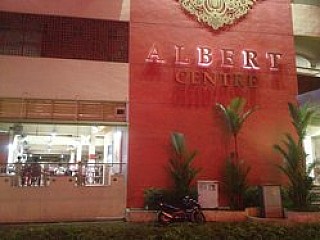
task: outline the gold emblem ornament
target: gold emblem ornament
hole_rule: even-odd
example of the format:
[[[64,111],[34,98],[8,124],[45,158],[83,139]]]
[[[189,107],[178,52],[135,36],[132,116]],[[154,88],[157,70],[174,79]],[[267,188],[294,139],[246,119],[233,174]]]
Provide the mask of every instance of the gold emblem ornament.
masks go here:
[[[191,14],[196,16],[198,21],[206,24],[210,26],[215,30],[216,30],[227,25],[231,25],[238,19],[246,15],[255,3],[255,2],[259,0],[177,0],[184,9]]]

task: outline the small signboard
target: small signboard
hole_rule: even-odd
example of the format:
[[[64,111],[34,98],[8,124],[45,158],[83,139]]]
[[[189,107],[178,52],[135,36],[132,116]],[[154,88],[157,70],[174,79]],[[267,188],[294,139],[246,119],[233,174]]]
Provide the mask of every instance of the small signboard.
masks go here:
[[[218,182],[216,181],[198,181],[198,201],[202,208],[210,209],[214,208],[218,208]]]
[[[274,185],[265,185],[267,186],[262,186],[263,201],[264,209],[264,217],[269,218],[283,218],[283,211],[281,197],[280,186]]]

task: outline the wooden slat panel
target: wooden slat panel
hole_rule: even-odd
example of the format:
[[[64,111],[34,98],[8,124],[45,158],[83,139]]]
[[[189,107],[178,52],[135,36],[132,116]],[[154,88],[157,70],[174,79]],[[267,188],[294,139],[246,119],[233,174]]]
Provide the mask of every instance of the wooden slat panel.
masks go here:
[[[103,118],[106,119],[111,119],[115,118],[115,112],[114,105],[112,104],[105,104],[103,110]]]
[[[74,101],[55,101],[53,107],[52,119],[63,119],[76,120],[77,118],[77,103]]]
[[[103,106],[102,104],[92,103],[79,103],[78,110],[78,119],[81,120],[94,120],[103,121]]]
[[[27,118],[36,119],[51,119],[52,115],[52,102],[49,100],[28,100],[26,107]]]
[[[104,120],[110,119],[114,119],[114,121],[121,122],[126,121],[126,107],[125,103],[121,103],[113,104],[109,103],[105,104],[104,103],[104,107],[103,111],[104,115]]]
[[[0,99],[0,120],[13,118],[17,119],[48,120],[78,121],[118,122],[126,122],[126,102],[88,101],[57,100],[31,99],[26,100],[20,99]]]
[[[24,115],[24,105],[21,99],[20,101],[14,100],[0,100],[0,118],[18,118],[23,115]]]

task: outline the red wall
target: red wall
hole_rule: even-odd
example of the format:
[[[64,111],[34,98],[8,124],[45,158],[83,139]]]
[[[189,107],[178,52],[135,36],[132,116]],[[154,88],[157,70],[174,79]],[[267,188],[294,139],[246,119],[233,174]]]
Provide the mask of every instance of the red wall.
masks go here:
[[[294,101],[297,93],[297,84],[294,60],[295,55],[293,42],[290,0],[272,0],[258,1],[248,15],[230,27],[215,31],[198,22],[191,16],[187,15],[176,0],[150,0],[147,4],[142,0],[131,0],[130,42],[130,104],[128,200],[128,207],[141,207],[143,203],[143,190],[149,187],[165,187],[171,184],[166,168],[168,164],[170,144],[169,137],[171,132],[178,131],[185,134],[189,148],[198,150],[198,155],[194,163],[202,168],[199,179],[204,180],[221,180],[221,174],[224,161],[232,146],[228,146],[228,136],[220,116],[214,107],[216,102],[227,103],[232,97],[240,95],[248,99],[250,105],[258,105],[259,109],[245,124],[239,138],[240,155],[251,168],[250,179],[251,184],[276,184],[281,182],[280,175],[274,164],[282,160],[273,152],[272,145],[279,142],[284,132],[291,131],[286,102]],[[201,92],[195,93],[191,91],[186,93],[187,102],[174,101],[174,92],[179,84],[175,80],[175,44],[185,46],[185,53],[195,59],[197,46],[207,46],[213,50],[215,59],[210,71],[250,74],[255,74],[259,80],[258,87],[253,89],[234,87],[215,87],[210,104],[195,99],[191,96],[202,96]],[[245,49],[257,51],[261,70],[246,70],[242,69],[241,52]],[[218,55],[220,49],[233,49],[235,53],[235,67],[227,70],[220,67],[221,61]],[[167,60],[167,64],[155,64],[145,62],[153,43],[157,46],[160,54]],[[266,52],[275,52],[284,54],[279,63],[279,71],[270,71],[265,56]],[[188,69],[194,71],[202,71],[194,64]]]

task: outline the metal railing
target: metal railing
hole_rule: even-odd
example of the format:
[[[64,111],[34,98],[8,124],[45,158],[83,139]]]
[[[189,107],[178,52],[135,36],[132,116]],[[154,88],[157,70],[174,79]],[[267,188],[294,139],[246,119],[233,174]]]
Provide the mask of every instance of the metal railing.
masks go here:
[[[116,163],[111,164],[97,163],[65,163],[43,162],[28,162],[26,163],[0,164],[0,175],[5,176],[11,176],[11,186],[18,187],[34,187],[49,186],[54,178],[59,177],[67,176],[73,179],[73,182],[78,186],[87,186],[110,185],[110,178],[112,174],[118,173],[122,174],[124,164]]]

